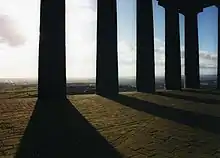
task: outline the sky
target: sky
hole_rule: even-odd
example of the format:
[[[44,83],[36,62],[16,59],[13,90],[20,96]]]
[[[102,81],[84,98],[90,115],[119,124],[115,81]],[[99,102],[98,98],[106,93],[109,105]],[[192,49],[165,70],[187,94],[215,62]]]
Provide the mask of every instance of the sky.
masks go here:
[[[0,78],[37,78],[38,64],[38,50],[40,15],[40,0],[0,0]],[[97,16],[96,0],[66,0],[66,65],[67,69],[66,72],[67,78],[86,78],[95,77],[96,65],[96,26]],[[118,32],[118,52],[119,74],[120,77],[128,77],[135,76],[136,72],[136,0],[117,0]],[[205,9],[203,12],[198,14],[199,34],[200,74],[216,74],[217,70],[217,15],[218,9],[213,6]],[[164,74],[165,53],[164,40],[164,27],[165,23],[164,19],[165,15],[164,8],[158,5],[156,0],[153,0],[154,27],[155,55],[155,72],[156,76],[163,76]],[[182,73],[184,75],[184,16],[180,14],[180,29],[181,51]]]

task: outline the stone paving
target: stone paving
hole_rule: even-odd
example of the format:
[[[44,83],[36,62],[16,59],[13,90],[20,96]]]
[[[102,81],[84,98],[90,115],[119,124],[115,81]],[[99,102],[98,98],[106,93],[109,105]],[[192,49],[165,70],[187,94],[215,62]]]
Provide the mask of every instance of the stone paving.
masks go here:
[[[154,94],[133,93],[123,93],[114,98],[107,98],[95,95],[83,95],[69,96],[68,98],[73,109],[67,109],[61,108],[59,101],[50,101],[41,106],[36,98],[26,98],[0,99],[0,157],[14,157],[17,153],[17,157],[86,157],[103,158],[107,157],[158,158],[220,158],[220,129],[219,125],[220,117],[220,106],[218,98],[218,94],[214,95],[208,94],[198,94],[191,92],[174,92],[162,92]],[[35,105],[41,107],[34,110]],[[186,99],[180,98],[186,95]],[[45,112],[38,114],[40,110]],[[69,112],[75,109],[73,113]],[[206,103],[207,99],[210,103]],[[50,111],[54,108],[54,112]],[[30,118],[33,111],[33,116]],[[26,154],[27,150],[30,153]]]

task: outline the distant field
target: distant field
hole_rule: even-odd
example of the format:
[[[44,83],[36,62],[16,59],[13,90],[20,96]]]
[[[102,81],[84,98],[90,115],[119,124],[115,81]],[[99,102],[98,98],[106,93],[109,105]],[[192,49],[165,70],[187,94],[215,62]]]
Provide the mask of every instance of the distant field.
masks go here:
[[[9,98],[7,99],[14,98],[30,98],[37,97],[37,86],[35,85],[28,86],[24,86],[16,85],[18,86],[2,88],[0,91],[0,99]],[[197,95],[199,98],[201,95],[202,94],[211,94],[213,95],[218,94],[216,95],[220,94],[220,91],[219,91],[215,89],[183,89],[184,92],[184,95],[189,94],[189,93],[194,96]],[[73,87],[69,90],[67,92],[68,95],[79,94],[94,94],[94,90],[86,92],[81,91],[79,92],[75,92],[74,89],[78,89]],[[130,88],[125,86],[127,88],[122,88],[122,92],[127,92],[131,91],[132,93],[134,90],[134,88]],[[169,91],[169,93],[174,93],[179,95],[183,94],[182,92],[174,91],[176,92]],[[159,89],[158,92],[163,91],[164,91],[163,89]],[[191,94],[190,92],[197,92]],[[72,89],[73,89],[73,91],[71,90]],[[216,99],[218,99],[217,97]]]
[[[37,88],[35,87],[28,87],[16,86],[18,87],[10,88],[6,88],[0,91],[0,99],[7,98],[15,98],[22,97],[20,98],[27,97],[36,97],[37,95]]]

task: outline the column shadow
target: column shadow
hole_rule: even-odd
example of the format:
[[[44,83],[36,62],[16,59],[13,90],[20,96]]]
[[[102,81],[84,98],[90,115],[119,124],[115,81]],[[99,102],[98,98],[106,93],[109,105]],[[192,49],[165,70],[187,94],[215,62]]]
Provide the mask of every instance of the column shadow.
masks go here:
[[[78,111],[71,103],[69,100],[57,100],[38,100],[22,139],[21,139],[19,147],[16,154],[16,158],[51,158],[60,157],[67,158],[71,157],[82,158],[117,158],[122,157],[120,153],[114,149],[114,147],[110,145],[108,141],[103,137],[99,133]]]
[[[166,119],[195,128],[199,128],[212,133],[220,134],[220,128],[219,124],[220,120],[220,117],[211,116],[209,115],[192,112],[174,108],[172,107],[168,107],[148,102],[149,101],[140,100],[136,98],[127,96],[125,95],[120,95],[120,94],[116,97],[108,97],[108,99],[110,99],[130,108],[135,109],[139,111],[143,111],[147,113],[161,118]]]
[[[220,100],[207,98],[201,98],[193,96],[189,96],[176,94],[167,92],[155,92],[156,95],[159,95],[173,98],[187,100],[195,102],[210,104],[220,104]]]
[[[220,95],[220,91],[214,90],[204,90],[198,89],[200,90],[196,89],[183,89],[183,91],[196,93],[205,94],[219,95]]]

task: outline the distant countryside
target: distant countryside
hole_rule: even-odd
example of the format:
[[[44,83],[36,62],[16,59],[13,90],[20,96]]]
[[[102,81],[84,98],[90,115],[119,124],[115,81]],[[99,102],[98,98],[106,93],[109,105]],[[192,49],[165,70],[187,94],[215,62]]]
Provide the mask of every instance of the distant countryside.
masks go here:
[[[37,97],[37,80],[31,79],[14,78],[14,79],[7,78],[3,78],[1,79],[0,80],[0,91],[1,95],[0,96],[1,98],[28,97]],[[87,94],[93,94],[96,92],[96,88],[95,79],[89,78],[87,79],[69,79],[67,82],[67,93],[68,95]],[[119,91],[122,92],[129,92],[136,91],[136,82],[134,78],[120,78],[119,81]],[[216,87],[216,76],[214,75],[203,75],[205,76],[201,76],[200,80],[201,84],[201,88],[210,89],[212,89]],[[165,89],[165,82],[164,77],[156,77],[156,82],[155,86],[157,90],[161,89]],[[184,87],[184,77],[182,77],[182,87]]]

